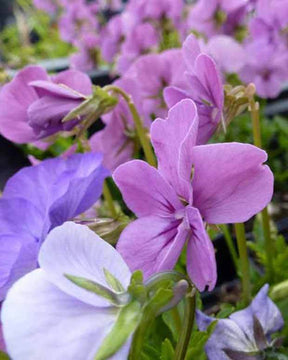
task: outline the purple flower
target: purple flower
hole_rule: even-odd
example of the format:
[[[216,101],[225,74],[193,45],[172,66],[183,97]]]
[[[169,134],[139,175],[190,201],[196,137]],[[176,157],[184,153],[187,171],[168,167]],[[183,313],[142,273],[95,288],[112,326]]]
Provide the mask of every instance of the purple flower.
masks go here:
[[[163,90],[168,86],[177,86],[186,89],[185,86],[186,83],[184,74],[185,70],[185,64],[180,50],[176,49],[172,49],[161,53],[162,54],[153,54],[145,55],[137,59],[125,74],[125,77],[134,79],[139,85],[141,92],[141,97],[143,110],[146,115],[154,117],[161,116],[165,117],[167,114],[167,107],[164,101],[163,94]]]
[[[264,98],[272,98],[277,96],[280,92],[284,81],[288,79],[288,61],[287,48],[279,44],[267,43],[267,40],[260,39],[257,41],[250,42],[245,45],[246,59],[245,64],[240,72],[240,79],[246,83],[254,82],[256,88],[257,94]]]
[[[81,104],[92,91],[92,85],[90,79],[86,74],[73,70],[64,71],[54,76],[49,77],[44,69],[38,66],[28,66],[19,72],[13,80],[2,88],[0,94],[0,133],[8,139],[17,143],[22,143],[33,142],[39,139],[44,138],[59,131],[69,130],[79,122],[79,120],[68,122],[64,124],[61,121],[70,111]]]
[[[108,169],[112,171],[116,169],[116,167],[127,161],[132,159],[136,149],[135,128],[134,122],[130,111],[126,102],[122,99],[120,99],[118,105],[109,113],[103,116],[102,118],[106,125],[106,127],[92,136],[90,140],[90,144],[92,151],[103,153],[103,165]],[[139,113],[141,113],[141,100],[139,86],[137,82],[132,79],[126,78],[124,77],[114,83],[117,86],[123,89],[126,93],[131,94],[132,99]],[[145,125],[150,126],[150,122],[145,120]]]
[[[98,199],[102,192],[103,179],[108,176],[108,172],[102,166],[102,155],[89,153],[84,155],[78,154],[72,156],[65,160],[59,158],[44,161],[39,165],[22,169],[7,182],[0,204],[0,299],[4,298],[8,289],[20,277],[37,267],[37,255],[41,244],[50,230],[68,220],[72,220],[76,216],[90,208]]]
[[[249,0],[199,0],[192,8],[190,11],[188,21],[190,28],[204,34],[205,36],[209,38],[217,34],[231,34],[237,26],[241,25]]]
[[[61,17],[59,21],[59,27],[61,38],[65,41],[72,44],[77,45],[77,42],[83,38],[86,34],[90,34],[96,37],[99,29],[99,25],[96,17],[93,11],[92,5],[86,4],[83,0],[79,0],[67,5],[66,10]]]
[[[30,273],[18,281],[9,292],[2,309],[2,319],[4,335],[9,355],[15,360],[25,359],[36,360],[47,358],[56,360],[65,359],[69,360],[78,359],[93,360],[104,339],[111,331],[117,319],[120,308],[113,305],[106,299],[75,285],[66,278],[64,274],[87,278],[116,293],[105,276],[106,269],[119,280],[125,290],[128,286],[130,281],[131,273],[122,258],[113,247],[101,239],[87,227],[69,222],[51,231],[40,251],[38,260],[40,268]],[[127,359],[131,340],[128,340],[115,355],[109,358],[114,360]]]
[[[35,7],[48,13],[52,15],[54,15],[57,11],[59,7],[59,2],[58,4],[57,0],[33,0],[33,5],[34,3]]]
[[[139,219],[130,224],[121,234],[117,247],[131,269],[141,269],[146,277],[156,272],[172,269],[176,263],[186,242],[187,242],[187,272],[195,284],[201,292],[208,286],[210,290],[216,285],[216,266],[213,246],[206,232],[203,220],[210,224],[234,223],[246,221],[265,207],[271,199],[273,191],[273,176],[269,168],[263,164],[267,158],[267,153],[249,144],[231,143],[196,146],[198,123],[197,111],[194,103],[188,99],[182,101],[171,109],[166,120],[158,119],[151,125],[151,137],[158,161],[158,170],[139,160],[131,161],[118,167],[112,176],[119,187],[126,203]]]
[[[187,71],[186,74],[186,83],[184,87],[178,87],[174,86],[165,88],[164,97],[168,106],[171,107],[182,99],[189,98],[193,100],[197,106],[199,117],[199,128],[197,144],[205,144],[215,132],[223,118],[224,94],[221,76],[215,63],[211,57],[201,52],[199,44],[195,36],[191,35],[185,40],[182,50]]]
[[[204,332],[213,321],[218,320],[216,327],[212,335],[206,344],[206,353],[209,360],[218,360],[245,359],[249,360],[258,359],[256,354],[272,345],[271,335],[281,329],[284,324],[283,318],[277,306],[269,299],[268,295],[269,285],[265,284],[248,307],[243,310],[235,312],[226,319],[217,319],[207,316],[199,311],[197,313],[197,323],[200,330]],[[251,353],[256,355],[251,358]]]

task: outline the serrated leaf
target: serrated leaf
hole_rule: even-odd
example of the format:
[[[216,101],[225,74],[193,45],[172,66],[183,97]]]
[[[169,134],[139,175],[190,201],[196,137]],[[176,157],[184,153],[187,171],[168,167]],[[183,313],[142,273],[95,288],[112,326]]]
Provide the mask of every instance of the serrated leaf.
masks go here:
[[[106,281],[109,286],[117,292],[124,292],[125,290],[120,281],[112,274],[106,269],[105,268],[103,269]]]
[[[105,339],[100,347],[98,352],[93,360],[105,360],[109,358],[117,352],[124,344],[137,328],[141,320],[142,315],[141,306],[137,301],[134,301],[129,304],[120,310],[116,322],[111,331]]]
[[[165,339],[162,344],[161,349],[161,353],[160,360],[173,360],[174,358],[175,351],[174,348],[169,339]]]

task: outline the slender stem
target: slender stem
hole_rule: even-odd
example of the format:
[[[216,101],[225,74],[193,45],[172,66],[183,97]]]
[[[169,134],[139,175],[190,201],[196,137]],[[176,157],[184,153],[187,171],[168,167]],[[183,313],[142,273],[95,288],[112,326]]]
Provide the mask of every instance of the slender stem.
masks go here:
[[[270,219],[268,208],[265,208],[261,213],[263,230],[265,242],[265,249],[267,261],[267,273],[269,281],[273,281],[274,274],[273,265],[273,260],[274,248],[273,241],[271,236]],[[262,147],[261,132],[260,118],[259,109],[259,103],[255,101],[254,97],[251,97],[249,101],[252,121],[253,127],[254,145],[260,148]]]
[[[104,88],[104,90],[108,91],[112,91],[121,95],[125,101],[126,101],[132,115],[136,130],[144,152],[146,160],[150,165],[155,167],[156,166],[156,162],[152,147],[149,139],[147,135],[147,131],[143,126],[141,119],[131,97],[124,91],[116,86],[110,85],[109,85]]]
[[[171,311],[174,323],[178,333],[180,333],[182,326],[181,317],[179,313],[178,307],[176,305],[175,307],[171,309]]]
[[[191,294],[186,297],[185,304],[185,308],[184,317],[183,321],[182,328],[175,351],[174,360],[184,360],[186,355],[193,328],[194,321],[195,315],[196,303],[196,299],[195,294]]]
[[[240,263],[242,276],[241,281],[242,279],[242,286],[243,298],[245,305],[248,305],[250,301],[251,290],[250,279],[250,267],[248,255],[248,251],[246,239],[245,234],[245,228],[243,223],[236,223],[235,226],[237,243],[240,259]]]
[[[237,252],[233,243],[232,237],[226,224],[222,224],[221,227],[226,243],[228,248],[231,255],[232,260],[234,264],[236,271],[238,268],[238,257]]]
[[[103,186],[103,195],[107,204],[109,210],[112,217],[113,218],[115,219],[117,216],[117,211],[114,204],[112,195],[111,194],[109,187],[107,183],[107,180],[105,180]]]

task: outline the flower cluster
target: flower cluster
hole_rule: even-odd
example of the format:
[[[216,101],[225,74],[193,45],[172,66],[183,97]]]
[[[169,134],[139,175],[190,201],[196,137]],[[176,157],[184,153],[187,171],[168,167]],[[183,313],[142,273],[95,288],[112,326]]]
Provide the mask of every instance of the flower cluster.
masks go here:
[[[7,181],[0,199],[0,349],[7,351],[13,360],[65,359],[69,360],[186,359],[206,356],[210,360],[282,359],[281,339],[274,337],[286,325],[277,305],[268,296],[269,286],[279,283],[279,273],[274,273],[274,261],[284,266],[287,246],[276,230],[271,231],[268,207],[273,195],[274,175],[267,164],[268,154],[262,149],[259,104],[254,96],[272,97],[278,94],[287,71],[287,19],[283,15],[287,8],[284,0],[274,0],[273,7],[268,0],[200,0],[192,4],[179,0],[131,0],[124,5],[121,1],[35,0],[35,5],[57,19],[62,39],[74,45],[81,52],[73,56],[73,66],[85,70],[95,67],[100,54],[108,63],[116,65],[119,77],[110,84],[103,87],[93,85],[87,73],[71,69],[50,76],[41,66],[26,66],[0,90],[0,133],[9,140],[22,146],[34,165],[21,169]],[[214,318],[199,310],[200,297],[196,303],[196,293],[211,292],[217,287],[218,273],[216,257],[223,257],[212,240],[220,230],[224,233],[241,285],[241,299],[236,292],[233,299],[238,311],[216,305],[212,310],[223,310]],[[218,135],[238,123],[233,119],[248,109],[251,114],[254,143],[222,142]],[[244,222],[256,223],[258,239],[249,247],[256,252],[253,272],[250,268]],[[272,289],[273,300],[280,300],[288,294],[285,281]],[[228,75],[233,73],[235,83],[229,83]],[[238,252],[235,248],[231,231],[235,235]],[[172,48],[165,43],[176,38]],[[254,216],[261,212],[261,222]],[[193,325],[195,313],[198,329]]]

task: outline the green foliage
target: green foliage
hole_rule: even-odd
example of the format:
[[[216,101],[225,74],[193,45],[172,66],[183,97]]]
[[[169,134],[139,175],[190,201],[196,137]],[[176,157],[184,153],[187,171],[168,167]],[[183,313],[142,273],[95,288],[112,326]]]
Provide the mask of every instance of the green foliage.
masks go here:
[[[0,352],[0,360],[9,360],[10,359],[8,355],[5,353],[1,351]]]
[[[117,352],[123,345],[127,340],[131,334],[135,331],[139,324],[141,320],[142,315],[141,310],[141,305],[136,301],[134,301],[129,304],[120,310],[117,320],[110,333],[106,337],[101,345],[97,354],[94,360],[103,360],[107,359]]]
[[[66,57],[73,52],[73,47],[60,39],[58,29],[56,25],[46,13],[36,10],[30,3],[32,2],[25,0],[18,1],[19,5],[15,14],[16,16],[16,23],[14,24],[7,25],[0,34],[0,40],[1,54],[3,57],[4,62],[8,63],[11,68],[20,68],[28,64],[34,63],[40,60],[50,58]],[[32,42],[31,39],[32,37],[37,40]]]

